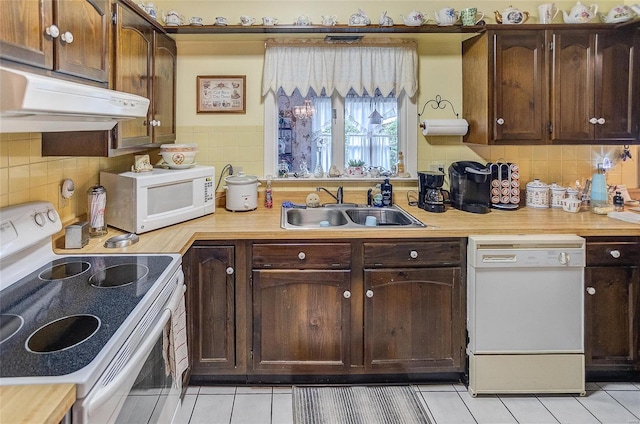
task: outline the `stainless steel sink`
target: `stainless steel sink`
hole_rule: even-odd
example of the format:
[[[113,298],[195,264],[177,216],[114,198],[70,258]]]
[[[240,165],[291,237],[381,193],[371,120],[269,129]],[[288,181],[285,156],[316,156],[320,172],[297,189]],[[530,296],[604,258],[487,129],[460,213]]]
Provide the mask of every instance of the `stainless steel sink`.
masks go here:
[[[348,220],[341,210],[335,209],[316,208],[300,209],[287,209],[283,208],[282,213],[286,215],[286,224],[296,227],[303,227],[316,228],[321,226],[321,222],[325,226],[342,226],[348,224]]]
[[[337,227],[342,228],[370,228],[365,225],[368,215],[376,218],[377,226],[381,228],[403,228],[412,227],[421,228],[427,226],[398,206],[385,207],[381,208],[354,204],[332,204],[328,207],[302,209],[298,208],[281,208],[281,227],[285,229],[312,229]]]

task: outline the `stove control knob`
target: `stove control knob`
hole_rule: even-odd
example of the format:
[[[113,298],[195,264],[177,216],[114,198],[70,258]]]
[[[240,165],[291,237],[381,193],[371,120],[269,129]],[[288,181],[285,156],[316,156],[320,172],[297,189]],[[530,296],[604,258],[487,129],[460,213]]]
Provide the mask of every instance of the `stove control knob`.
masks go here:
[[[47,212],[47,218],[48,218],[50,222],[54,223],[57,221],[58,217],[58,216],[55,210],[53,209],[48,209]]]
[[[41,212],[37,212],[34,216],[34,220],[37,226],[42,227],[46,224],[46,221],[45,214]]]

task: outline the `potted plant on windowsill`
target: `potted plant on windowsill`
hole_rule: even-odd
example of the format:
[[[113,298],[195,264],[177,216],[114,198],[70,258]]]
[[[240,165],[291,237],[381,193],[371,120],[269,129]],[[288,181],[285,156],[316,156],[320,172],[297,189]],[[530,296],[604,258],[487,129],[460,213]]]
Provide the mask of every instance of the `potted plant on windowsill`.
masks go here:
[[[361,160],[357,160],[353,159],[348,161],[347,174],[348,176],[353,177],[363,177],[365,174],[365,167],[364,169],[365,162]]]

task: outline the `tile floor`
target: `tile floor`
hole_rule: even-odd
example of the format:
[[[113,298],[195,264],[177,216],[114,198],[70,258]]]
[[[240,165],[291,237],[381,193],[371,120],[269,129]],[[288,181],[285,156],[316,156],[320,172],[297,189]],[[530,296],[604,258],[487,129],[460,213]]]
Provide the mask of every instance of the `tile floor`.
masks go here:
[[[472,399],[462,384],[434,384],[414,386],[420,397],[433,424],[475,424],[530,423],[553,424],[564,423],[587,424],[640,424],[640,382],[634,383],[588,383],[586,397],[566,395],[525,396],[519,395],[498,396],[482,395]],[[293,424],[291,387],[249,386],[194,386],[188,388],[176,424]]]

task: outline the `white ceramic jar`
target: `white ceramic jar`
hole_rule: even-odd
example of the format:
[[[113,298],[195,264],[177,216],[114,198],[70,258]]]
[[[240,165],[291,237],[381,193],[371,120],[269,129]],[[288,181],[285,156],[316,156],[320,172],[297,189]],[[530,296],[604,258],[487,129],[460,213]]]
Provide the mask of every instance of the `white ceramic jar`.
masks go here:
[[[550,187],[551,198],[550,205],[553,208],[563,208],[563,201],[567,193],[567,189],[553,182]]]
[[[550,192],[549,185],[545,184],[538,179],[534,179],[534,181],[527,183],[526,188],[526,206],[536,208],[549,208],[550,202]]]

